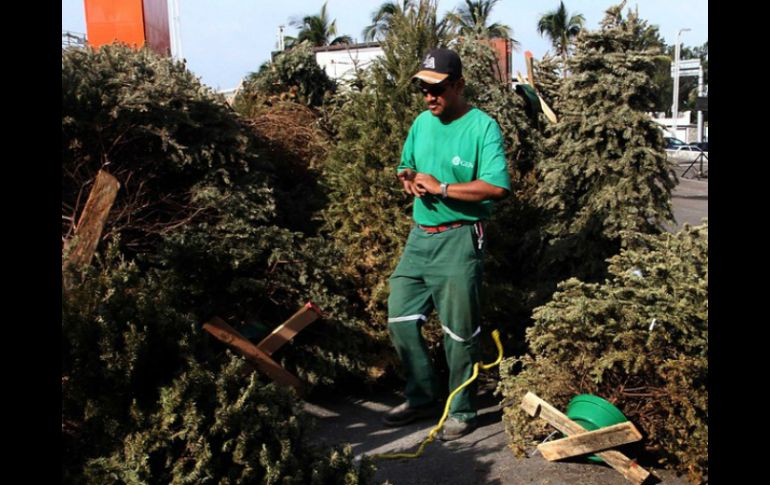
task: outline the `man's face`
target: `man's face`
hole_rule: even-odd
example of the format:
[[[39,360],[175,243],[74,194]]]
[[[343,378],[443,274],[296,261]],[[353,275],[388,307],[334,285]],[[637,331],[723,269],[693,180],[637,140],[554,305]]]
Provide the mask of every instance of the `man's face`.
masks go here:
[[[450,114],[454,110],[457,105],[462,88],[462,78],[454,81],[444,81],[438,84],[430,84],[421,81],[419,87],[432,114],[439,117]]]

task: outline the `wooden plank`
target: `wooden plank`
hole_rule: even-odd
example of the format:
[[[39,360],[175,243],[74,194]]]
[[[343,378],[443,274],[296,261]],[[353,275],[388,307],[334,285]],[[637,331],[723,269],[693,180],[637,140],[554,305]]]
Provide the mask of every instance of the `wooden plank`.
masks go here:
[[[624,422],[618,424],[583,433],[574,435],[561,439],[541,444],[537,448],[547,460],[552,461],[595,452],[610,449],[621,445],[638,441],[642,439],[642,435],[631,422]]]
[[[543,419],[560,431],[568,436],[585,433],[585,429],[545,401],[541,399],[532,392],[528,392],[522,400],[521,408],[531,416]],[[633,483],[640,484],[648,478],[650,473],[635,462],[616,450],[608,450],[597,453],[605,462],[622,474],[625,478]]]
[[[295,335],[319,317],[320,309],[310,301],[308,303],[261,341],[256,347],[268,355],[271,355],[286,343],[293,339]]]
[[[533,64],[532,53],[529,51],[525,51],[525,60],[529,83],[534,89],[535,87],[533,71]]]
[[[245,357],[256,364],[257,368],[277,383],[293,387],[301,394],[303,391],[303,384],[299,379],[284,369],[276,362],[241,335],[233,328],[221,319],[215,316],[203,325],[204,329],[221,341],[235,349]]]
[[[96,179],[80,217],[75,233],[76,243],[71,249],[63,266],[72,265],[79,266],[89,264],[92,258],[100,238],[109,212],[113,204],[120,186],[116,178],[104,170],[99,170]]]
[[[554,124],[558,122],[558,119],[556,115],[552,110],[547,104],[542,97],[538,95],[539,101],[540,99],[541,108],[544,114],[548,120]]]

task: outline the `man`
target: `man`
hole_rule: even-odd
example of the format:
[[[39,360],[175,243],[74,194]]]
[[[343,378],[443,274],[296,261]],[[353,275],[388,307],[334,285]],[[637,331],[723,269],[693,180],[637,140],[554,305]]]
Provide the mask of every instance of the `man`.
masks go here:
[[[479,361],[480,295],[485,244],[483,221],[489,218],[493,201],[504,198],[511,189],[500,129],[495,121],[480,110],[469,105],[463,97],[464,82],[460,57],[449,49],[433,49],[427,54],[414,78],[418,81],[429,109],[418,116],[411,127],[403,148],[398,175],[405,191],[414,197],[413,217],[416,224],[409,236],[399,264],[390,279],[389,313],[388,326],[391,338],[404,367],[406,379],[406,402],[390,410],[382,420],[388,426],[401,426],[422,417],[436,416],[439,393],[426,345],[419,329],[432,309],[436,308],[444,333],[445,354],[449,367],[449,391],[453,390],[471,377],[474,363]],[[448,418],[439,437],[446,441],[456,439],[472,431],[476,426],[477,413],[475,399],[477,387],[475,383],[456,395],[451,405]]]

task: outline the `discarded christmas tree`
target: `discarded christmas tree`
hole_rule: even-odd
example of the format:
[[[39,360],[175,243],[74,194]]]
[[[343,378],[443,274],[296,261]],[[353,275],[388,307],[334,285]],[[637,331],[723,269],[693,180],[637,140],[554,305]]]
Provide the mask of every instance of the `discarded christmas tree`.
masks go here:
[[[336,84],[317,63],[310,43],[303,42],[286,51],[277,54],[272,61],[262,64],[258,70],[249,74],[243,81],[233,103],[234,109],[244,116],[251,117],[258,115],[262,110],[265,103],[271,104],[278,100],[293,101],[309,106],[317,107],[336,91]]]
[[[707,472],[708,447],[708,225],[687,227],[677,234],[645,235],[638,233],[624,233],[624,247],[620,254],[610,259],[608,279],[601,283],[588,283],[573,279],[563,282],[551,301],[534,312],[535,323],[527,332],[528,353],[522,357],[506,359],[501,365],[500,389],[504,398],[504,422],[514,450],[520,453],[550,432],[542,421],[530,419],[519,407],[522,397],[530,390],[563,411],[574,395],[586,393],[601,396],[616,405],[645,435],[645,447],[660,463],[688,475],[693,483],[698,483]]]
[[[351,285],[333,270],[341,254],[326,240],[291,229],[290,201],[283,193],[288,178],[304,167],[281,157],[281,148],[270,145],[179,63],[123,46],[104,46],[97,50],[67,50],[62,53],[62,190],[63,214],[71,216],[62,229],[63,242],[69,241],[83,200],[99,168],[108,170],[122,183],[92,267],[71,267],[73,284],[62,292],[62,428],[65,451],[63,469],[67,483],[102,483],[109,478],[130,483],[199,481],[212,480],[233,483],[307,483],[313,480],[362,482],[367,470],[354,467],[350,451],[316,450],[304,443],[304,420],[286,392],[266,384],[267,378],[242,366],[242,361],[200,329],[203,322],[216,314],[240,330],[257,323],[272,329],[310,299],[324,310],[324,318],[297,337],[291,350],[275,356],[282,366],[311,385],[331,386],[370,378],[368,362],[374,357],[354,305],[346,296]]]
[[[622,230],[656,233],[661,231],[663,224],[672,220],[670,196],[676,180],[673,168],[664,155],[662,131],[645,113],[653,107],[654,95],[651,81],[658,53],[654,50],[638,50],[646,23],[630,11],[625,19],[620,14],[622,5],[610,8],[600,30],[583,32],[578,36],[574,55],[568,61],[569,75],[562,84],[559,121],[546,143],[546,154],[540,167],[541,177],[538,193],[539,204],[547,211],[545,231],[548,239],[548,247],[541,268],[552,275],[593,279],[603,276],[606,259],[619,251]]]
[[[62,477],[65,483],[279,483],[367,483],[371,470],[366,462],[358,467],[348,446],[323,449],[312,446],[306,438],[310,423],[294,393],[264,382],[262,377],[248,368],[242,358],[222,349],[201,331],[196,314],[175,309],[184,296],[167,271],[143,271],[120,257],[114,243],[96,267],[84,269],[84,281],[63,294],[62,323]]]
[[[515,450],[520,451],[546,436],[545,426],[527,416],[517,407],[526,391],[532,391],[563,410],[574,395],[591,392],[611,401],[646,434],[647,450],[668,466],[687,473],[695,484],[706,474],[708,401],[706,387],[708,343],[707,314],[708,263],[707,226],[688,228],[674,236],[663,232],[663,225],[671,220],[671,191],[677,180],[665,157],[661,131],[646,114],[654,103],[651,78],[660,54],[645,41],[651,28],[632,11],[624,19],[621,4],[609,9],[599,31],[585,31],[578,37],[574,56],[568,62],[568,75],[561,84],[545,81],[545,92],[556,86],[559,123],[547,128],[546,153],[539,168],[537,200],[542,210],[541,249],[534,253],[538,262],[524,286],[541,292],[533,300],[546,296],[560,280],[556,294],[533,312],[534,325],[525,332],[529,351],[520,358],[507,359],[501,367],[500,388],[505,398],[505,424]]]

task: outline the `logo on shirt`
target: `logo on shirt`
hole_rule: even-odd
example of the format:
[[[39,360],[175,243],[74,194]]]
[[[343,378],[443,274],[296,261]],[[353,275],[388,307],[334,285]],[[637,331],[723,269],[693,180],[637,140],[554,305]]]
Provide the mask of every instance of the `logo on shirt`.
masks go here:
[[[473,168],[473,164],[470,162],[462,160],[459,156],[455,156],[451,161],[451,163],[455,166],[461,166],[467,168]]]
[[[435,69],[435,60],[433,56],[428,55],[423,62],[423,67],[429,69]]]

